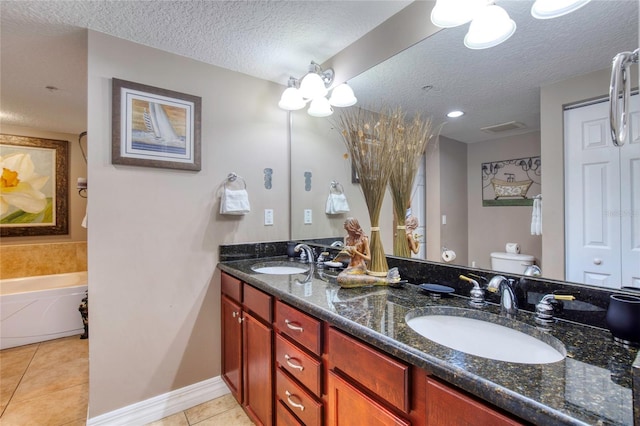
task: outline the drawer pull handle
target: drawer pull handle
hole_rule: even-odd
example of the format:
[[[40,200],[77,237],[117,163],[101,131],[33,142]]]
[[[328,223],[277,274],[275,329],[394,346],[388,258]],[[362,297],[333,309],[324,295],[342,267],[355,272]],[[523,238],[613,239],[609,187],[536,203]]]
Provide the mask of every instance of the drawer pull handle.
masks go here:
[[[291,360],[296,360],[296,359],[291,357],[287,354],[284,355],[287,365],[290,367],[296,369],[300,369],[298,370],[303,371],[304,367],[302,365],[291,362]]]
[[[287,319],[285,319],[285,323],[289,329],[296,331],[297,331],[303,332],[304,328],[298,325],[295,325],[295,323]]]
[[[288,403],[294,407],[299,409],[303,412],[305,408],[302,404],[294,402],[291,398],[293,396],[295,396],[297,399],[297,396],[293,395],[287,390],[285,390],[285,395],[286,393]]]

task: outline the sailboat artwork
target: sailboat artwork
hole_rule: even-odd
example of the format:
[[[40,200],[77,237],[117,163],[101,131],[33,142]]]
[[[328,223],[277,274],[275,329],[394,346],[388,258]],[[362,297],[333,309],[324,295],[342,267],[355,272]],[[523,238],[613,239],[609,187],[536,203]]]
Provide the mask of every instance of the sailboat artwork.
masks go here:
[[[165,105],[155,102],[148,102],[140,100],[133,100],[133,107],[134,117],[131,135],[131,144],[133,149],[173,153],[182,155],[186,154],[186,139],[184,134],[185,110]],[[140,119],[135,117],[141,113],[142,115],[141,124]],[[171,114],[172,121],[169,114]]]
[[[200,97],[125,81],[113,78],[112,82],[113,86],[113,131],[112,160],[113,164],[120,164],[190,170],[200,170],[201,152],[200,148],[201,102]]]

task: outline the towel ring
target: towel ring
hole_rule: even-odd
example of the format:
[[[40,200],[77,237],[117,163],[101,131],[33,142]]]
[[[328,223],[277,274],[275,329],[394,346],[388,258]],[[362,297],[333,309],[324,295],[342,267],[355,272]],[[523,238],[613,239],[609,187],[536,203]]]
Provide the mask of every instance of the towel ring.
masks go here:
[[[332,181],[330,184],[330,193],[337,194],[342,194],[344,193],[344,189],[342,185],[338,182],[336,181]]]
[[[228,174],[227,178],[222,182],[221,187],[222,185],[225,189],[229,187],[233,187],[234,185],[238,185],[242,184],[242,188],[237,188],[237,187],[234,189],[246,189],[246,182],[243,177],[240,176],[233,172]]]

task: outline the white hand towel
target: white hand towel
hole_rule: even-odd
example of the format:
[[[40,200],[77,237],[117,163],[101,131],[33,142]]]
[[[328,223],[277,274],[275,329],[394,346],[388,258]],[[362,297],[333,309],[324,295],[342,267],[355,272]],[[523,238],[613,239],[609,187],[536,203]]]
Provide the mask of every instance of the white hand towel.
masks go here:
[[[81,226],[86,229],[88,225],[88,215],[86,211],[85,214],[85,215],[82,221]]]
[[[343,193],[338,194],[330,193],[327,200],[326,207],[326,214],[340,214],[345,213],[350,211],[350,209],[345,194]]]
[[[542,200],[538,198],[534,198],[533,204],[531,224],[530,230],[532,235],[541,235],[542,228],[541,217],[541,206]]]
[[[250,205],[247,191],[245,189],[237,190],[231,190],[225,188],[221,197],[220,214],[238,215],[242,215],[250,212]]]

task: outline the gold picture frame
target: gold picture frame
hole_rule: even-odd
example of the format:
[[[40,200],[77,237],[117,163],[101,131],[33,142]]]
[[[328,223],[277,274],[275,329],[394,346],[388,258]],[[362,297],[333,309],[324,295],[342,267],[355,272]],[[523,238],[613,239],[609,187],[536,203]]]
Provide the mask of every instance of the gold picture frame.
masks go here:
[[[69,150],[67,141],[14,135],[0,134],[0,157],[2,161],[2,184],[0,222],[0,235],[4,237],[50,235],[68,235],[68,182],[69,178],[68,163]]]
[[[196,96],[113,78],[112,83],[112,163],[116,164],[197,171],[201,170],[201,98]]]

